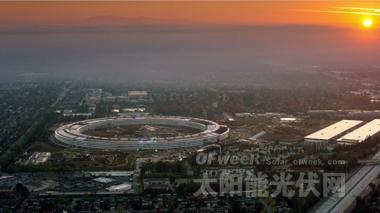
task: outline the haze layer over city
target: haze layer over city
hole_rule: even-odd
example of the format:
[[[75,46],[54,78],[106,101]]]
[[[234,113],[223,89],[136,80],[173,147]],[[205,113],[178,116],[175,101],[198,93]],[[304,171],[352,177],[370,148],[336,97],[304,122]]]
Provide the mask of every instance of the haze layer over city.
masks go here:
[[[363,29],[362,22],[368,15],[329,13],[318,12],[318,10],[334,10],[338,6],[355,6],[360,3],[330,2],[305,3],[301,1],[297,3],[221,2],[210,3],[192,2],[155,3],[119,2],[93,2],[86,4],[75,2],[66,3],[30,2],[24,4],[7,2],[2,3],[0,20],[2,24],[0,31],[2,79],[15,78],[22,76],[36,75],[54,79],[66,78],[75,79],[98,79],[121,82],[126,81],[161,81],[174,82],[178,80],[188,82],[220,82],[272,84],[282,79],[286,81],[299,76],[301,81],[315,79],[311,73],[316,70],[326,72],[342,69],[379,68],[379,33],[374,15],[374,25],[372,29]],[[345,13],[350,10],[338,9]]]

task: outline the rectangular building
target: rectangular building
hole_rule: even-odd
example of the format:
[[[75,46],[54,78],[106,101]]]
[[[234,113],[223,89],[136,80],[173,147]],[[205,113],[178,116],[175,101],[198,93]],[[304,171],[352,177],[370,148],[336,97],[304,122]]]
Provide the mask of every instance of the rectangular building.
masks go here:
[[[128,96],[139,96],[142,97],[140,96],[145,97],[149,94],[148,93],[147,91],[128,91]]]
[[[371,137],[375,136],[379,134],[380,134],[380,119],[375,119],[368,123],[353,131],[345,135],[338,139],[338,143],[358,143],[362,142],[368,138]]]
[[[305,142],[327,142],[344,134],[348,131],[351,130],[361,124],[364,121],[356,120],[342,120],[340,121],[335,123],[327,127],[320,130],[309,135],[304,138]]]

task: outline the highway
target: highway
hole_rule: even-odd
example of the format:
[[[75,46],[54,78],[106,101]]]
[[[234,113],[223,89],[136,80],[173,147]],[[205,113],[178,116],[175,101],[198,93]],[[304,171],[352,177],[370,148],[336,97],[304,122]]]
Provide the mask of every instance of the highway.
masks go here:
[[[339,197],[338,194],[334,194],[329,197],[316,205],[317,206],[308,212],[322,213],[338,213],[349,212],[349,208],[353,206],[350,206],[355,202],[357,197],[361,195],[362,193],[371,182],[376,179],[380,172],[380,165],[371,165],[363,167],[345,183],[345,197]],[[376,160],[380,159],[380,152],[379,150],[371,160]]]

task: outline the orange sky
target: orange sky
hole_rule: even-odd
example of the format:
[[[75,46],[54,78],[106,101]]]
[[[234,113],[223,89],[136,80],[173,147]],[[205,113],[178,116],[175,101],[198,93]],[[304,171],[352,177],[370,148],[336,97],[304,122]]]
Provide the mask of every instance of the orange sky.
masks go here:
[[[329,10],[335,7],[363,7],[380,8],[380,3],[357,1],[315,1],[311,2],[302,1],[286,2],[282,1],[272,2],[263,1],[241,2],[232,1],[226,2],[202,2],[198,1],[194,2],[132,2],[128,1],[82,2],[69,2],[46,1],[42,2],[0,2],[0,24],[74,24],[81,23],[89,17],[98,16],[111,16],[134,17],[141,16],[160,19],[176,21],[180,20],[198,23],[232,23],[271,24],[317,24],[343,26],[358,26],[365,16],[356,14],[321,13],[314,11]],[[380,16],[373,16],[374,21],[380,20]]]

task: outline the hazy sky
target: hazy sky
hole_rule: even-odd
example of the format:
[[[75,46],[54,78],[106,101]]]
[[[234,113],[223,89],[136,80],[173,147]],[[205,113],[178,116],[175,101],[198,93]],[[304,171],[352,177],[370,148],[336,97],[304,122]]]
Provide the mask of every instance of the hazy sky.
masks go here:
[[[380,41],[379,20],[380,16],[379,4],[360,1],[319,1],[269,2],[265,1],[245,2],[228,1],[220,2],[133,2],[129,1],[105,2],[68,2],[44,1],[42,2],[0,2],[0,77],[9,76],[28,76],[32,75],[67,76],[78,78],[90,78],[143,81],[148,80],[177,81],[185,80],[202,81],[222,81],[236,82],[240,81],[273,82],[283,79],[299,81],[293,74],[300,76],[316,67],[380,66]],[[372,28],[364,29],[362,21],[369,18],[373,24]]]
[[[0,23],[7,24],[81,24],[91,17],[98,16],[141,17],[148,17],[152,18],[179,22],[183,21],[197,23],[225,23],[276,24],[315,24],[345,26],[358,26],[362,18],[367,16],[363,14],[351,14],[346,12],[358,12],[356,9],[343,9],[340,7],[355,7],[380,8],[378,1],[312,1],[308,0],[302,1],[246,1],[241,2],[233,0],[228,1],[211,1],[207,2],[197,1],[155,1],[151,2],[145,1],[136,2],[130,1],[87,1],[83,2],[75,1],[45,1],[39,2],[35,1],[27,2],[0,2]],[[360,10],[360,12],[372,12]],[[340,13],[341,9],[345,12]]]

